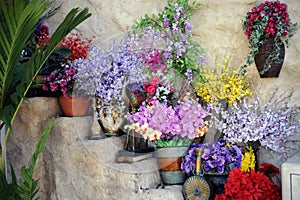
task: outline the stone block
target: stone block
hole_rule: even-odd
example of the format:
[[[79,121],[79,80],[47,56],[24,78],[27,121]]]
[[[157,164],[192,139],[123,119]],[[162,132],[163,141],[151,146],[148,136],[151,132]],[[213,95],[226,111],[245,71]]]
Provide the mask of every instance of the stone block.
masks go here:
[[[282,199],[285,200],[298,199],[300,196],[300,189],[299,191],[300,185],[300,152],[299,152],[282,164],[281,170],[282,194]]]

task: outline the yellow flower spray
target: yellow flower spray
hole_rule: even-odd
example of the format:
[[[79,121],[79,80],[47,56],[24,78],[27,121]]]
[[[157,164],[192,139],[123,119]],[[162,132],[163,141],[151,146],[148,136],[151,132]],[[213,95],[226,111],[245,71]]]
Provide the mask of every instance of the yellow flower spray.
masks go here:
[[[225,56],[224,60],[221,66],[216,60],[215,69],[210,69],[206,66],[199,69],[200,73],[199,78],[194,81],[195,93],[205,101],[214,104],[219,102],[222,100],[227,100],[228,104],[232,104],[238,101],[243,97],[252,94],[252,86],[250,80],[240,72],[238,67],[232,67],[230,63],[231,59],[230,57]]]
[[[242,163],[240,168],[242,171],[249,172],[253,169],[255,169],[255,155],[252,147],[251,146],[247,146],[245,150],[246,150],[246,151],[242,159]]]

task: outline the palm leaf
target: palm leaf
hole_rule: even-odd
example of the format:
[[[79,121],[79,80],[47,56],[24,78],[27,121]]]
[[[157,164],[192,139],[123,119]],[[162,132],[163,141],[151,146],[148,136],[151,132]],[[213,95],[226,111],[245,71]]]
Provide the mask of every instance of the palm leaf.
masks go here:
[[[12,179],[12,183],[8,183],[4,174],[0,172],[0,199],[4,199],[3,200],[7,199],[20,200],[18,199],[26,200],[37,199],[36,196],[38,192],[38,180],[33,179],[33,176],[37,159],[39,155],[42,151],[49,135],[52,127],[55,120],[55,118],[52,118],[47,126],[43,132],[38,143],[37,143],[34,154],[33,154],[28,167],[24,166],[22,166],[21,171],[21,179],[18,185],[13,167],[11,165]]]
[[[21,199],[26,200],[26,199],[30,200],[35,198],[33,197],[37,194],[38,190],[37,186],[38,184],[38,180],[34,180],[33,177],[35,167],[37,159],[39,155],[42,151],[44,147],[46,141],[50,133],[52,127],[55,120],[55,118],[52,118],[48,125],[42,134],[42,135],[36,147],[34,154],[33,154],[29,165],[27,169],[24,165],[21,169],[21,172],[22,180],[19,184],[18,189],[18,194],[20,195]]]
[[[10,131],[11,131],[11,126],[22,102],[36,75],[62,39],[84,20],[91,16],[87,8],[80,10],[79,8],[75,8],[70,11],[54,33],[47,48],[43,49],[43,51],[36,49],[31,58],[25,63],[21,63],[21,53],[35,29],[38,23],[38,21],[49,7],[50,3],[49,0],[32,0],[28,2],[25,0],[19,0],[16,4],[14,0],[9,0],[5,1],[0,1],[0,19],[1,23],[0,30],[0,108],[0,118],[8,127],[2,148],[4,148]],[[0,166],[0,171],[4,171],[4,151],[2,151]]]

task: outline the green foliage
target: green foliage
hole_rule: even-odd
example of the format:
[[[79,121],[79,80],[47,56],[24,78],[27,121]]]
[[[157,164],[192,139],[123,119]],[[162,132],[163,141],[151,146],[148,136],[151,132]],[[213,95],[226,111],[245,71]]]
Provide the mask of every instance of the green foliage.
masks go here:
[[[157,144],[156,142],[157,147],[173,147],[178,146],[176,147],[181,146],[189,146],[191,144],[191,140],[188,138],[179,138],[181,139],[175,138],[177,139],[169,140],[161,139],[157,140]]]
[[[168,5],[164,9],[164,10],[156,15],[154,13],[150,16],[147,14],[143,17],[135,21],[131,29],[134,33],[138,33],[139,31],[150,27],[156,31],[160,32],[162,36],[166,43],[168,52],[170,48],[173,51],[167,61],[167,65],[172,68],[176,70],[181,74],[185,74],[188,69],[192,70],[196,74],[198,73],[199,63],[199,58],[205,51],[197,41],[193,39],[191,32],[191,28],[189,19],[193,14],[193,9],[199,8],[201,4],[195,1],[187,0],[168,0]],[[174,30],[178,28],[178,32]],[[177,9],[179,8],[183,8],[182,10]],[[182,54],[180,56],[177,54]],[[177,53],[182,52],[184,53]]]
[[[4,148],[9,134],[11,130],[11,126],[23,100],[35,77],[45,63],[56,48],[60,41],[78,25],[86,19],[91,16],[87,8],[81,10],[77,8],[72,9],[67,15],[62,23],[58,27],[52,36],[47,47],[42,50],[37,49],[36,48],[26,63],[20,62],[22,60],[21,53],[26,46],[29,39],[38,25],[38,21],[50,6],[50,0],[32,0],[28,2],[24,0],[18,0],[18,4],[13,0],[8,0],[6,1],[0,1],[0,17],[1,21],[0,32],[0,120],[8,126],[8,127],[2,148],[2,154],[0,162],[0,171],[4,172]]]
[[[162,30],[165,28],[164,25],[164,17],[162,16],[166,15],[168,19],[172,19],[172,18],[176,12],[174,8],[174,4],[178,4],[179,7],[183,7],[185,11],[188,18],[192,16],[192,10],[198,8],[202,5],[201,4],[195,1],[191,1],[191,5],[189,0],[168,0],[168,4],[161,13],[156,14],[158,15],[153,14],[152,13],[150,17],[149,14],[146,14],[138,20],[136,20],[132,26],[132,31],[144,29],[150,26],[155,29],[158,30]]]
[[[11,166],[12,179],[12,183],[8,183],[4,173],[0,173],[0,199],[5,200],[13,199],[16,200],[20,199],[23,200],[28,200],[37,199],[36,195],[38,191],[38,180],[33,179],[33,176],[36,163],[37,160],[39,155],[42,151],[44,147],[46,141],[50,133],[52,127],[55,120],[55,118],[52,118],[48,125],[43,132],[39,141],[36,146],[35,151],[33,154],[28,167],[24,166],[22,166],[21,171],[21,179],[18,184],[13,167]]]

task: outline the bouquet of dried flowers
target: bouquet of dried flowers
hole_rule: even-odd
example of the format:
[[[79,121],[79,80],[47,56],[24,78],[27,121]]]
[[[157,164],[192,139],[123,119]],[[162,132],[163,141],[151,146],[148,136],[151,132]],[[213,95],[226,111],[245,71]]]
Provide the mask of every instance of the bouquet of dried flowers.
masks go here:
[[[256,148],[260,145],[270,149],[275,152],[279,153],[283,157],[285,156],[289,148],[288,146],[289,138],[295,132],[298,125],[297,118],[299,117],[300,107],[288,105],[292,94],[283,94],[276,97],[277,91],[276,89],[268,101],[264,105],[256,94],[254,101],[247,100],[245,99],[239,103],[234,104],[226,111],[221,105],[213,106],[211,109],[217,114],[212,116],[211,121],[211,125],[219,130],[227,141],[244,146],[251,145]]]

